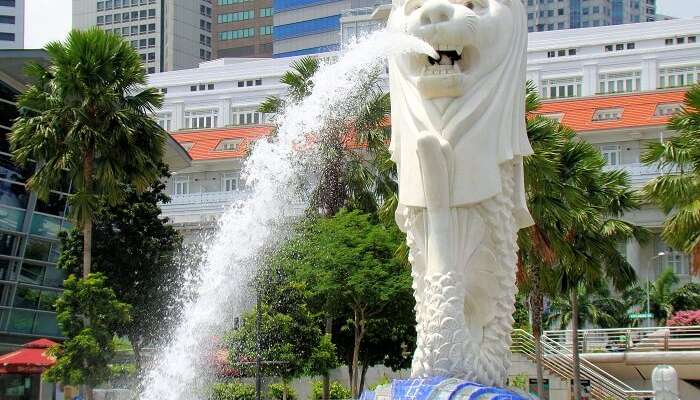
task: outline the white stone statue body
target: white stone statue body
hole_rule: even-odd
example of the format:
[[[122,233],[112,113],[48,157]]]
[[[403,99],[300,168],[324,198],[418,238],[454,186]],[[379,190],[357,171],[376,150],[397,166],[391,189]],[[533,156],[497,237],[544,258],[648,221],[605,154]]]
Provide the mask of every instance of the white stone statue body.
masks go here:
[[[676,371],[672,366],[666,365],[657,365],[652,372],[652,384],[655,396],[655,400],[679,400],[679,388],[678,375]]]
[[[394,0],[388,28],[408,33],[427,41],[438,52],[439,61],[420,54],[399,55],[389,59],[392,114],[392,156],[399,169],[399,205],[396,222],[407,233],[415,289],[418,341],[411,372],[414,377],[439,376],[463,378],[489,385],[504,386],[510,361],[510,337],[514,307],[517,230],[533,223],[525,203],[522,158],[532,152],[525,130],[524,99],[527,36],[525,10],[520,0]]]

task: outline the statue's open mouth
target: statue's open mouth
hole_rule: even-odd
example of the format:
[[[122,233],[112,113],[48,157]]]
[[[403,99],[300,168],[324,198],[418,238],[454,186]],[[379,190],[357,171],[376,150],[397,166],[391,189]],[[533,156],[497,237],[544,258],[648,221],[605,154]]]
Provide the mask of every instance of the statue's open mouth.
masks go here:
[[[438,45],[433,46],[436,51],[438,57],[425,56],[424,60],[426,60],[420,72],[419,76],[445,75],[466,73],[469,65],[469,48],[467,47],[452,45]]]

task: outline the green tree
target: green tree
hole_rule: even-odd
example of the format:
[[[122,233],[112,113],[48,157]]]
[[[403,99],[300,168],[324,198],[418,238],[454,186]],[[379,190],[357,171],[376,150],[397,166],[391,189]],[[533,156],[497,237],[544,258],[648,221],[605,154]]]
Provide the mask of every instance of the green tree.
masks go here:
[[[285,314],[277,312],[264,303],[258,305],[250,312],[243,315],[242,323],[239,329],[234,330],[227,336],[230,352],[230,362],[249,376],[253,376],[255,367],[250,361],[256,359],[258,351],[263,362],[263,374],[282,377],[283,384],[282,400],[287,400],[287,390],[292,379],[304,375],[314,375],[327,372],[336,366],[335,349],[321,329],[322,324],[307,310],[304,304],[295,304],[296,309],[294,313]],[[260,307],[260,331],[257,330],[257,307]]]
[[[679,280],[672,268],[666,268],[654,281],[646,282],[641,282],[625,291],[624,296],[626,300],[631,306],[636,306],[639,310],[647,311],[647,306],[649,306],[649,312],[652,313],[657,324],[664,325],[667,319],[670,318],[675,311],[673,304],[674,287],[676,286]]]
[[[616,328],[626,325],[627,321],[625,314],[627,310],[624,302],[612,296],[609,289],[605,286],[593,287],[588,287],[584,285],[580,285],[577,289],[578,318],[581,324],[589,324],[601,328]],[[572,321],[573,315],[573,310],[572,303],[569,296],[559,296],[552,299],[548,312],[545,325],[550,327],[557,324],[559,329],[566,329]]]
[[[50,349],[51,355],[57,359],[55,365],[45,372],[45,376],[50,381],[73,385],[86,385],[86,399],[92,399],[92,387],[108,379],[111,371],[109,365],[115,353],[114,332],[118,326],[130,322],[130,306],[118,300],[115,294],[106,284],[106,279],[102,274],[94,273],[80,280],[71,274],[64,282],[64,291],[56,302],[57,320],[66,340]]]
[[[403,238],[395,226],[387,227],[374,220],[372,216],[355,211],[351,212],[342,211],[332,217],[314,219],[303,224],[295,236],[282,247],[276,257],[276,262],[288,268],[290,281],[303,287],[309,309],[314,312],[345,320],[353,335],[353,349],[350,367],[352,396],[357,397],[359,393],[361,371],[359,367],[364,343],[368,328],[376,318],[381,318],[386,308],[398,301],[404,301],[412,296],[410,273],[395,256],[396,249]]]
[[[126,198],[121,183],[129,183],[139,190],[143,190],[159,177],[159,165],[163,154],[166,135],[151,116],[162,105],[162,96],[153,88],[146,88],[146,73],[137,53],[128,43],[117,36],[97,28],[84,31],[72,30],[65,42],[52,42],[45,47],[51,64],[47,68],[35,62],[27,68],[27,74],[36,81],[18,99],[20,116],[16,121],[9,136],[14,159],[18,164],[23,165],[34,159],[38,162],[36,171],[26,184],[41,198],[47,200],[51,190],[67,179],[73,192],[69,200],[72,221],[82,230],[85,238],[83,252],[83,277],[87,277],[91,269],[92,221],[101,199],[114,206]]]
[[[671,118],[669,128],[678,132],[678,135],[662,142],[650,141],[648,149],[642,156],[642,162],[651,165],[655,165],[664,173],[648,182],[643,189],[646,197],[659,205],[668,216],[661,234],[665,242],[676,248],[693,255],[693,273],[700,273],[700,85],[695,85],[686,92],[684,106],[681,112]]]
[[[131,320],[127,323],[117,326],[116,335],[127,337],[132,346],[138,371],[141,370],[142,348],[151,345],[171,328],[179,316],[182,279],[191,263],[174,261],[174,256],[181,247],[182,237],[169,223],[167,218],[162,218],[159,203],[166,203],[170,200],[164,192],[165,186],[159,179],[148,190],[141,192],[132,186],[123,185],[124,201],[115,207],[104,200],[100,201],[94,215],[93,234],[93,270],[106,276],[109,287],[113,289],[118,299],[132,307]],[[79,274],[82,268],[83,233],[78,228],[68,233],[62,233],[62,251],[57,265],[71,273]],[[163,167],[164,178],[168,174]]]
[[[679,288],[671,294],[671,301],[674,311],[687,311],[700,310],[700,284],[691,282],[684,285]]]

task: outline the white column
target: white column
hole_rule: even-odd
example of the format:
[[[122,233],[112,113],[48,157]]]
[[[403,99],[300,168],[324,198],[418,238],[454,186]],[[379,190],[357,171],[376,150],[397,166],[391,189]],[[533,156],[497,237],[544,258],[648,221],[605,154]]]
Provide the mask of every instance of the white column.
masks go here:
[[[655,58],[645,58],[642,62],[641,81],[642,87],[642,91],[656,90],[658,83],[658,60]]]
[[[219,100],[218,105],[218,111],[219,115],[217,127],[223,127],[231,125],[231,98],[225,98]]]
[[[588,64],[583,64],[583,83],[582,96],[586,97],[595,95],[597,93],[598,81],[598,65],[594,63]]]
[[[647,265],[641,265],[641,248],[639,242],[633,238],[626,241],[626,258],[630,264],[641,278],[643,272],[645,276],[648,276],[649,271],[646,271]]]
[[[178,102],[173,104],[174,108],[172,119],[172,131],[176,131],[184,128],[184,102]]]

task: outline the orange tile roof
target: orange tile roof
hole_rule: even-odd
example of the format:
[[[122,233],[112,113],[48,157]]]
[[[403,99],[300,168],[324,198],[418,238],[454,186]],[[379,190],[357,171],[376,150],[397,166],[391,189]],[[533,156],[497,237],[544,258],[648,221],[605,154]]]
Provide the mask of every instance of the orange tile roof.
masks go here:
[[[669,116],[653,116],[659,104],[682,103],[684,99],[685,89],[670,90],[650,92],[545,101],[536,114],[564,114],[561,122],[579,133],[614,129],[631,128],[649,126],[662,126],[668,123]],[[269,125],[253,125],[206,130],[184,131],[172,132],[172,137],[183,146],[191,142],[192,146],[188,151],[193,160],[211,160],[233,158],[241,158],[246,154],[251,142],[269,135],[273,128]],[[602,109],[623,109],[622,116],[620,120],[595,122],[592,119],[595,111]],[[223,139],[244,139],[235,151],[219,151],[215,150]],[[385,122],[390,125],[390,119]]]
[[[669,116],[654,116],[657,106],[661,104],[676,103],[683,103],[686,89],[669,90],[640,93],[624,94],[572,99],[544,101],[537,114],[563,114],[561,122],[579,133],[604,130],[667,125]],[[620,120],[593,122],[593,116],[595,111],[602,109],[622,109],[622,115]]]
[[[187,151],[194,161],[234,158],[240,158],[246,155],[250,143],[258,139],[268,136],[272,130],[272,126],[266,125],[256,125],[252,126],[223,128],[217,129],[189,131],[178,131],[170,135],[180,144],[184,146],[191,143],[192,147]],[[227,139],[243,139],[242,143],[234,150],[229,150],[223,151],[215,150],[221,141]]]

